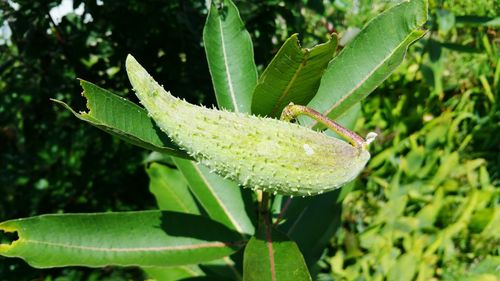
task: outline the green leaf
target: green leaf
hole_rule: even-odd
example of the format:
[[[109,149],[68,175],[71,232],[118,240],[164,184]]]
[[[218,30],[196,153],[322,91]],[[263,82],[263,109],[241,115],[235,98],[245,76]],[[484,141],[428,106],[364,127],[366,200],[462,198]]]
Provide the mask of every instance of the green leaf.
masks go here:
[[[492,278],[494,276],[500,279],[500,257],[488,255],[483,260],[478,263],[473,265],[470,271],[470,279],[466,280],[478,280],[473,277],[480,277],[484,278],[479,280],[496,280]],[[488,273],[490,276],[490,278],[487,278]]]
[[[489,239],[500,239],[500,206],[496,206],[494,209],[494,212],[489,222],[485,227],[481,234],[481,236],[485,237]]]
[[[52,100],[55,102],[62,105],[73,113],[78,118],[106,132],[116,136],[123,140],[144,148],[157,151],[179,157],[190,159],[188,155],[171,142],[166,134],[162,133],[153,120],[149,118],[145,110],[133,103],[93,84],[82,79],[80,83],[84,90],[83,95],[87,100],[87,107],[90,111],[78,113],[65,103],[58,100]]]
[[[179,211],[184,213],[197,214],[201,214],[183,175],[180,171],[157,163],[153,163],[146,169],[150,179],[150,190],[154,195],[161,210]],[[145,270],[150,276],[155,278],[159,281],[166,280],[177,280],[182,278],[173,276],[178,276],[191,277],[200,275],[194,275],[184,276],[184,274],[192,273],[194,269],[202,270],[197,267],[179,267],[159,268],[152,270]],[[220,274],[231,276],[231,279],[241,280],[240,274],[234,265],[234,262],[228,257],[211,261],[207,264],[204,264],[203,267],[215,271]]]
[[[298,198],[294,197],[290,203],[286,212],[283,218],[283,222],[277,229],[283,232],[297,243],[309,267],[315,264],[321,255],[326,245],[328,245],[329,241],[340,225],[340,220],[342,208],[342,204],[337,200],[340,193],[340,188],[338,190],[314,197]]]
[[[200,212],[186,182],[184,175],[179,170],[170,168],[160,164],[152,163],[147,172],[150,178],[150,189],[155,196],[159,207],[163,210],[181,211],[185,213],[200,214]],[[230,276],[229,280],[241,280],[240,274],[235,267],[234,262],[228,257],[212,261],[203,264],[203,268],[206,268],[217,273],[218,276]],[[160,268],[153,270],[145,270],[149,274],[151,273],[157,280],[176,280],[181,279],[172,277],[178,274],[183,274],[188,273],[185,267],[179,268]],[[193,276],[201,276],[199,275],[190,275]]]
[[[308,105],[333,119],[339,117],[355,104],[368,95],[392,73],[402,61],[409,46],[426,32],[420,29],[427,19],[427,0],[410,0],[398,4],[384,12],[375,18],[344,48],[342,52],[331,61],[321,81],[317,94]],[[310,127],[316,126],[318,122],[301,118],[305,124]]]
[[[217,280],[231,280],[235,281],[242,280],[242,276],[240,271],[241,269],[235,261],[241,263],[243,253],[238,252],[230,257],[226,257],[222,259],[211,261],[207,263],[200,265],[200,267],[207,275],[212,276],[216,276],[220,279]]]
[[[484,50],[466,45],[459,44],[453,43],[442,42],[438,42],[441,46],[450,50],[459,52],[468,53],[480,53]]]
[[[259,230],[256,236],[251,238],[245,249],[244,256],[244,275],[243,280],[248,281],[265,281],[269,280],[278,281],[302,281],[311,280],[308,270],[301,253],[296,244],[283,234],[267,226]]]
[[[318,45],[310,49],[301,47],[296,33],[285,42],[259,79],[253,95],[252,113],[264,116],[275,117],[279,117],[283,108],[291,102],[297,104],[306,105],[313,97],[318,89],[321,77],[330,60],[333,58],[337,44],[337,37],[333,36],[326,43]]]
[[[445,34],[447,33],[454,27],[455,23],[455,15],[451,12],[448,11],[444,9],[437,9],[436,12],[436,16],[435,20],[438,26],[439,26],[439,30],[438,28],[440,34]]]
[[[417,265],[418,257],[411,253],[405,253],[399,257],[394,265],[393,265],[388,273],[387,281],[409,281],[414,280],[414,276],[417,269]]]
[[[251,218],[256,213],[254,205],[252,201],[250,190],[244,190],[239,187],[237,183],[223,178],[209,171],[205,166],[197,164],[191,161],[177,158],[174,161],[178,168],[183,174],[188,182],[192,192],[211,218],[242,234],[251,235],[255,232],[255,228]]]
[[[251,106],[252,93],[257,81],[257,72],[254,60],[252,41],[241,19],[237,8],[231,0],[221,0],[219,1],[212,1],[203,32],[203,39],[208,63],[219,107],[236,112],[250,112]]]
[[[0,224],[0,230],[7,232],[17,232],[18,239],[9,244],[0,244],[0,255],[11,257],[21,257],[32,266],[40,268],[68,266],[78,266],[101,267],[109,265],[130,266],[170,266],[192,264],[208,261],[230,255],[239,249],[245,243],[241,239],[241,235],[216,222],[204,217],[167,211],[143,211],[139,212],[47,215],[7,221]]]
[[[198,277],[186,278],[179,281],[232,281],[234,280],[222,278],[218,276],[213,276],[207,275],[209,276],[204,276]]]
[[[500,26],[500,17],[496,17],[494,18],[490,17],[478,16],[468,15],[464,15],[466,16],[456,16],[456,22],[457,24],[470,25],[476,25],[487,26],[496,27]]]
[[[156,281],[162,281],[181,280],[192,277],[204,276],[205,275],[199,267],[195,265],[184,265],[186,266],[164,267],[152,267],[143,269],[149,278]]]
[[[164,210],[193,214],[200,214],[200,211],[191,193],[183,175],[179,171],[157,163],[152,163],[146,170],[150,180],[150,191],[155,196],[159,209]]]

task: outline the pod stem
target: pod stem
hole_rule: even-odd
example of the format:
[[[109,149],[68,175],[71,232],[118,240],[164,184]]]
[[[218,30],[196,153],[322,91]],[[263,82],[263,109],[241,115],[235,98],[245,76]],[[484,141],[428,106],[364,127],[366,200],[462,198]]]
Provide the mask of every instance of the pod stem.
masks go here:
[[[259,212],[263,214],[268,212],[269,208],[270,202],[271,193],[263,191],[261,191],[259,195]]]
[[[258,199],[259,205],[258,209],[259,211],[259,224],[262,224],[266,222],[268,218],[270,205],[271,193],[263,191],[260,191],[258,195]]]
[[[296,105],[291,103],[286,106],[282,112],[281,116],[281,120],[290,122],[291,121],[300,115],[305,115],[315,120],[324,125],[338,134],[347,140],[353,146],[359,148],[365,147],[368,144],[366,140],[354,132],[347,129],[336,122],[330,119],[318,112],[313,109],[300,105]]]

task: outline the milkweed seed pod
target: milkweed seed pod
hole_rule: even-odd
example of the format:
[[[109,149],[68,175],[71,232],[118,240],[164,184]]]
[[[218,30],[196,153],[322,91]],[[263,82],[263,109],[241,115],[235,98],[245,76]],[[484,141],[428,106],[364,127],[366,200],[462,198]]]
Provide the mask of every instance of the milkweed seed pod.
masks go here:
[[[185,150],[195,159],[208,167],[215,173],[238,182],[241,186],[286,195],[305,196],[319,194],[338,188],[355,178],[365,166],[371,156],[365,146],[355,147],[346,142],[296,124],[269,118],[264,118],[251,115],[207,108],[190,104],[173,96],[162,88],[130,54],[126,61],[126,67],[129,78],[138,97],[150,116],[165,133],[178,145]]]

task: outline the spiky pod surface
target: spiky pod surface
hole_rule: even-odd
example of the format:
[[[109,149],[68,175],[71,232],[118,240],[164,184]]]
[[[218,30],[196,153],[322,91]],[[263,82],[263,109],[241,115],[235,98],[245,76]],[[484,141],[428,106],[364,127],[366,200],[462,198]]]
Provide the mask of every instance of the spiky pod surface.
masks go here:
[[[220,175],[238,182],[241,186],[286,195],[305,196],[319,194],[335,189],[354,179],[365,166],[371,155],[365,148],[357,148],[341,140],[296,124],[269,118],[264,118],[246,114],[206,108],[190,104],[173,96],[159,85],[133,57],[129,55],[126,62],[127,73],[138,98],[159,127],[176,143],[188,152],[192,157]]]

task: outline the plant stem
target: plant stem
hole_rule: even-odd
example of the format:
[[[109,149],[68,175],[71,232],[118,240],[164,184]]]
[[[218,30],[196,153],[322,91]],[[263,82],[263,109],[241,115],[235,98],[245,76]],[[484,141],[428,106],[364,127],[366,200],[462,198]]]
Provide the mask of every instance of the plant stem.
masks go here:
[[[269,214],[269,210],[270,204],[271,193],[270,193],[263,191],[262,190],[261,196],[259,202],[259,224],[264,223],[267,218]]]
[[[291,122],[290,121],[301,115],[305,115],[315,120],[324,125],[349,141],[353,146],[358,148],[365,147],[367,143],[364,138],[342,126],[336,122],[324,116],[320,113],[310,108],[300,105],[296,105],[291,103],[283,109],[280,120]]]

